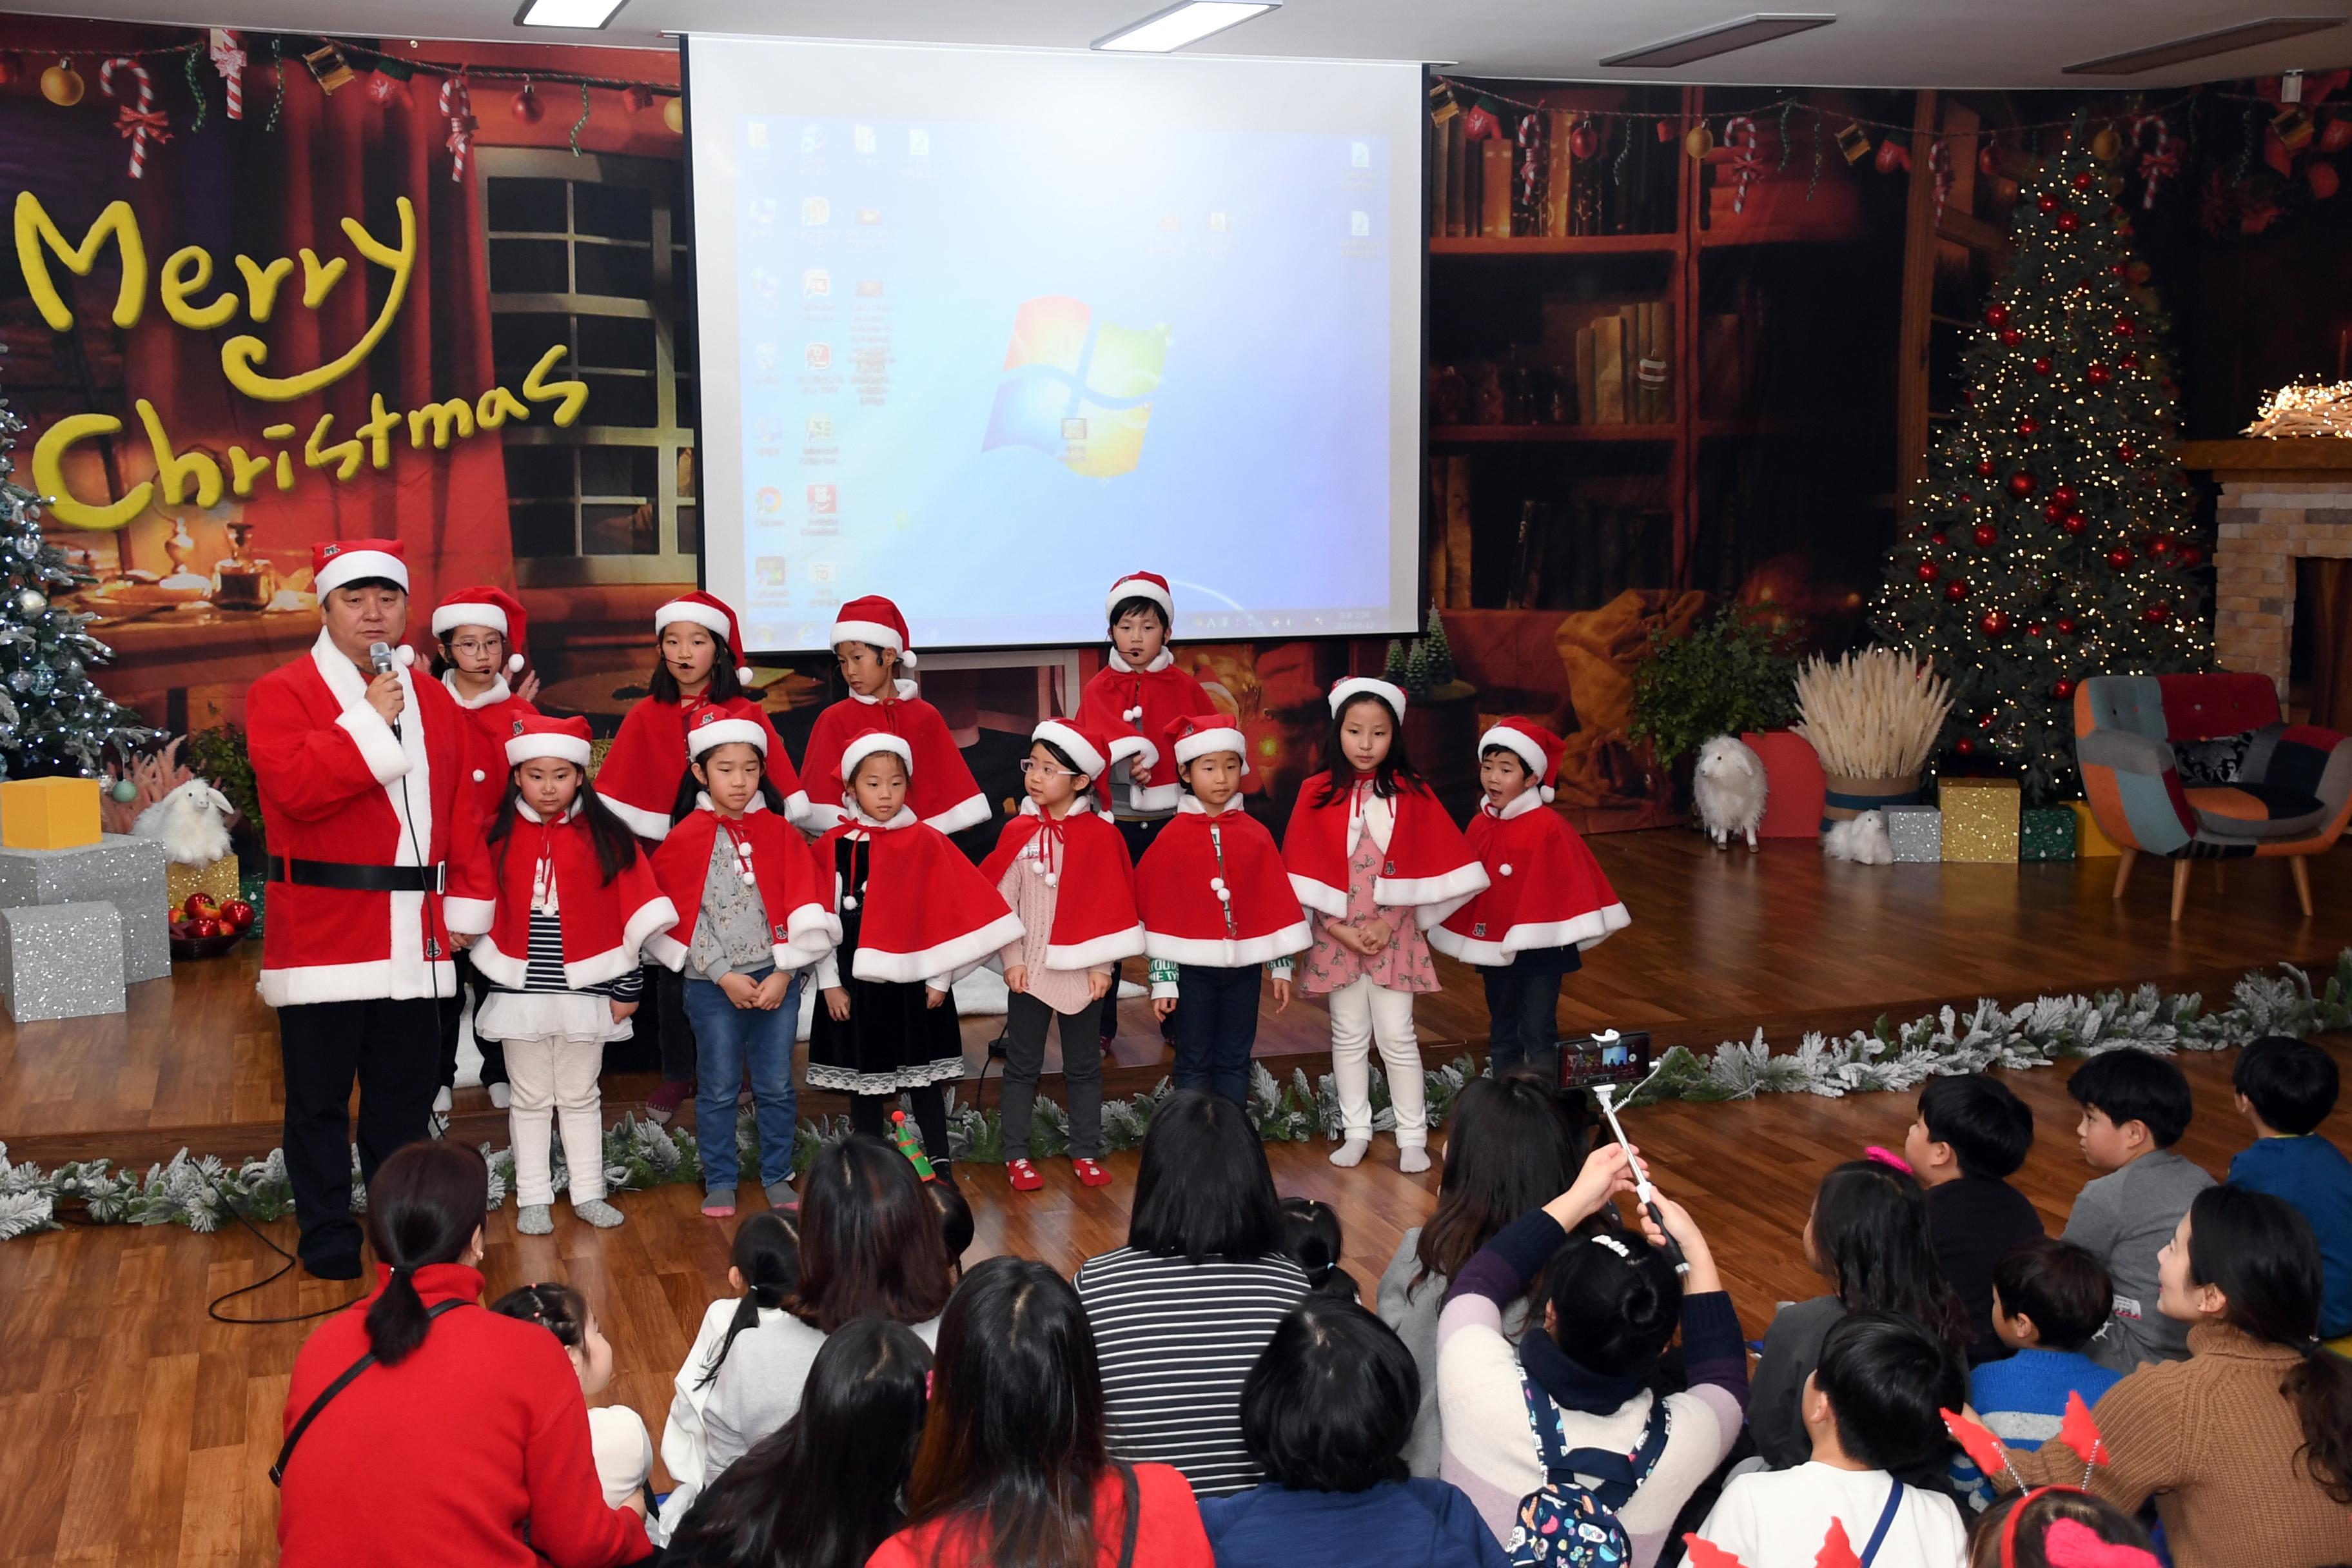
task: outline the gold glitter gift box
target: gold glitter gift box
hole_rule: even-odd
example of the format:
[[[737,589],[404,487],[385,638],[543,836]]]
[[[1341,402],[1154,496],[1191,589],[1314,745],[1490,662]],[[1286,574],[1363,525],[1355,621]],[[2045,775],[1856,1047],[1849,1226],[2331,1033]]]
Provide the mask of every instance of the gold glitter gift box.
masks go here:
[[[2021,798],[2019,783],[2012,779],[1945,779],[1939,784],[1939,805],[1942,814],[1942,850],[1945,862],[2015,862],[2019,859]]]

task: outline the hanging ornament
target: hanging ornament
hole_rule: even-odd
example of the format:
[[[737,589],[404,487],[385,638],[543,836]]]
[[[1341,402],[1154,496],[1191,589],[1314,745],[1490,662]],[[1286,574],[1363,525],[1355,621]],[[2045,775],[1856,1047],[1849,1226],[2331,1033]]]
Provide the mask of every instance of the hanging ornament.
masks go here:
[[[1714,150],[1716,143],[1715,137],[1706,122],[1702,121],[1686,132],[1683,140],[1685,153],[1694,160],[1703,160]],[[1666,121],[1660,122],[1661,131],[1667,129]]]
[[[664,124],[671,132],[682,134],[684,130],[684,111],[682,96],[670,96],[665,102],[662,112]]]
[[[1441,128],[1462,112],[1460,105],[1454,95],[1452,84],[1441,78],[1432,80],[1427,95],[1433,128]],[[625,106],[633,113],[646,106],[650,100],[650,94],[642,101],[631,101],[631,94],[645,90],[634,85],[622,90]]]
[[[1990,524],[1979,524],[1972,531],[1973,542],[1979,547],[1990,548],[1998,541],[1999,536],[1998,530]]]
[[[118,134],[130,141],[129,173],[131,179],[142,179],[150,140],[159,144],[171,139],[165,116],[153,110],[153,85],[148,69],[128,56],[107,58],[101,67],[100,89],[104,96],[116,97],[115,74],[118,67],[125,68],[135,85],[135,107],[127,103],[119,110],[116,123]]]
[[[2176,554],[2176,564],[2182,569],[2195,568],[2205,559],[2201,549],[2193,545],[2182,545]]]
[[[86,90],[84,80],[73,68],[69,59],[61,58],[57,64],[45,70],[40,80],[40,88],[44,97],[54,105],[64,108],[72,107],[80,101]]]
[[[2091,386],[2105,387],[2110,384],[2114,378],[2114,372],[2103,362],[2092,362],[2084,370],[2085,380]]]
[[[2087,192],[2092,188],[2093,177],[2089,172],[2084,171],[2076,174],[2070,182],[2074,189],[2079,192]]]
[[[580,142],[581,132],[588,123],[591,111],[591,102],[588,84],[584,80],[580,84],[581,106],[579,116],[571,127],[568,136],[568,142],[572,155],[576,158],[583,156]]]
[[[25,79],[26,68],[22,56],[13,51],[0,52],[0,85],[12,86]]]
[[[137,799],[138,786],[128,778],[116,779],[108,791],[111,798],[118,804],[128,804]]]
[[[2159,534],[2150,541],[2147,548],[2151,557],[2160,560],[2173,553],[2176,548],[2176,542],[2169,534]]]
[[[2028,637],[2038,638],[2043,636],[2044,628],[2042,623],[2038,621],[2027,623],[2024,629]]]
[[[1980,478],[1992,478],[1996,471],[1996,466],[1990,458],[1981,458],[1974,466],[1974,471]]]
[[[1999,170],[1995,144],[1990,138],[1980,149],[1977,161],[1978,173],[1989,177],[1997,176]]]
[[[1907,172],[1910,166],[1908,148],[1890,137],[1880,142],[1874,162],[1876,169],[1883,174],[1893,174],[1899,171]]]
[[[2014,347],[2022,342],[2023,333],[2019,329],[2011,328],[2002,330],[1999,335],[2000,342],[2006,347]]]
[[[2052,501],[2063,509],[2073,509],[2078,499],[2076,489],[2070,484],[2063,482],[2053,488],[2052,494]]]
[[[2135,444],[2126,438],[2118,443],[2115,449],[2115,456],[2120,462],[2130,463],[2136,461],[2138,456],[2138,450]]]
[[[1928,542],[1932,545],[1939,548],[1945,546],[1948,542],[1948,535],[1943,531],[1939,530],[1928,534]]]
[[[1983,319],[1987,325],[1996,329],[2005,326],[2010,319],[2011,311],[2005,304],[1996,302],[1987,306],[1983,312]]]
[[[331,95],[355,79],[355,75],[339,47],[331,42],[303,55],[304,62],[323,92]]]
[[[2136,322],[2134,318],[2126,313],[2116,317],[2113,322],[2112,331],[2116,337],[2130,339],[2136,332]]]
[[[1933,583],[1940,574],[1940,567],[1934,561],[1921,561],[1916,569],[1916,575],[1922,583]]]
[[[2081,219],[2078,214],[2070,209],[2058,214],[2055,220],[2055,226],[2060,233],[2069,235],[2076,233],[2081,226]]]
[[[2059,205],[2057,197],[2048,193],[2044,193],[2036,197],[2036,208],[2039,213],[2045,215],[2054,212]]]
[[[2160,601],[2149,605],[2144,613],[2144,619],[2152,624],[2161,624],[2168,618],[2170,612],[2168,605]]]
[[[2131,130],[2134,143],[2140,148],[2138,173],[2142,182],[2142,210],[2153,210],[2163,180],[2179,177],[2183,162],[2183,142],[2173,137],[2168,125],[2160,115],[2144,115],[2134,121]]]
[[[462,71],[444,79],[438,96],[438,112],[446,120],[447,131],[445,145],[453,155],[452,182],[463,182],[478,121],[471,110],[469,86]]]
[[[2106,125],[2095,133],[2090,142],[2089,149],[2093,157],[2102,163],[2113,163],[2121,150],[2121,139],[2113,125]],[[2087,184],[2087,175],[2078,176],[2079,181]]]
[[[2061,616],[2056,623],[2056,630],[2063,635],[2074,635],[2077,628],[2077,622],[2071,616]]]
[[[525,124],[536,124],[544,119],[545,110],[530,80],[526,79],[522,86],[510,101],[510,112],[517,121]]]
[[[1982,633],[1988,637],[1997,637],[2005,632],[2009,625],[2009,618],[2006,613],[1998,608],[1987,612],[1981,616],[1979,625]]]
[[[38,591],[26,587],[16,595],[16,605],[21,614],[27,616],[36,615],[47,607],[47,600]]]
[[[2132,552],[2125,547],[2117,546],[2109,550],[2105,555],[2105,561],[2111,568],[2119,571],[2128,568],[2133,559]]]
[[[2120,357],[2117,363],[2119,369],[2129,371],[2137,369],[2142,363],[2140,355],[2136,352],[2127,352]]]
[[[1964,758],[1972,756],[1976,750],[1976,742],[1972,737],[1963,736],[1955,741],[1954,749],[1956,753]]]
[[[2329,199],[2340,190],[2340,177],[2335,164],[2315,159],[2305,171],[2305,178],[2314,199],[2322,201]]]
[[[2054,367],[2053,360],[2046,356],[2038,356],[2031,362],[2031,367],[2035,374],[2046,377],[2052,374]]]
[[[226,103],[226,117],[234,121],[243,119],[243,76],[247,61],[239,33],[227,28],[212,27],[208,36],[208,58],[221,77]]]
[[[1954,180],[1950,151],[1947,141],[1939,137],[1931,145],[1929,156],[1934,207],[1931,224],[1939,225],[1953,185]]]
[[[633,115],[651,106],[655,98],[654,91],[645,85],[633,83],[622,89],[621,99],[624,108]],[[1445,102],[1449,108],[1447,119],[1459,112],[1458,106],[1454,103],[1449,85],[1441,83],[1446,93]],[[1438,90],[1433,88],[1433,95]]]
[[[1850,166],[1858,164],[1870,155],[1872,149],[1869,137],[1859,123],[1850,123],[1835,133],[1836,142]]]
[[[2062,700],[2070,699],[2075,690],[2075,682],[2068,679],[2062,679],[2053,683],[2052,689],[2053,697]]]
[[[2034,416],[2030,414],[2020,416],[2015,426],[2018,435],[2029,437],[2038,433],[2042,427],[2039,419]]]
[[[2053,498],[2043,507],[2045,521],[2053,524],[2062,523],[2068,510]]]
[[[1482,102],[1474,102],[1464,117],[1464,133],[1465,141],[1474,142],[1485,140],[1499,138],[1502,134],[1501,123],[1491,109]]]
[[[1600,149],[1599,136],[1589,119],[1580,120],[1570,134],[1570,149],[1573,158],[1581,161],[1590,161],[1598,155]]]
[[[404,102],[407,101],[405,84],[414,77],[415,68],[409,62],[388,56],[378,56],[368,89],[370,98],[380,105],[389,106],[396,99]]]
[[[2037,486],[2036,476],[2029,469],[2021,469],[2011,474],[2006,481],[2006,487],[2013,497],[2021,499],[2032,493]]]
[[[2271,127],[2285,151],[2291,155],[2300,152],[2311,142],[2315,129],[2313,121],[2307,110],[2298,103],[2282,104],[2273,117]]]
[[[2061,525],[2064,532],[2070,535],[2079,536],[2087,529],[2087,521],[2084,514],[2078,511],[2074,511],[2066,514]]]
[[[1956,603],[1966,598],[1969,590],[1969,585],[1965,578],[1953,578],[1946,583],[1944,590],[1945,596],[1949,600]]]
[[[1727,121],[1725,137],[1727,144],[1732,149],[1735,181],[1732,211],[1736,216],[1744,212],[1746,199],[1752,183],[1761,174],[1762,164],[1758,127],[1751,118],[1738,115]]]

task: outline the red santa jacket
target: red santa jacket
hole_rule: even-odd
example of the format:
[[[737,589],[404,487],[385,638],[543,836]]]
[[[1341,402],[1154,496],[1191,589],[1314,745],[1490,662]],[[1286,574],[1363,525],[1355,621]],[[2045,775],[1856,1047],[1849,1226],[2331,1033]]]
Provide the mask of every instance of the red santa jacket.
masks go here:
[[[1175,668],[1172,653],[1165,647],[1147,670],[1138,672],[1114,653],[1108,664],[1089,679],[1083,690],[1079,718],[1085,725],[1112,738],[1136,733],[1148,738],[1157,753],[1167,725],[1179,718],[1213,713],[1219,710],[1190,672]],[[1151,765],[1153,783],[1149,786],[1127,783],[1113,788],[1106,780],[1105,794],[1112,798],[1114,809],[1157,815],[1177,809],[1182,793],[1172,760],[1160,755]]]
[[[455,995],[448,931],[478,928],[493,892],[469,768],[475,742],[465,719],[440,684],[395,668],[407,700],[397,734],[364,700],[369,679],[321,633],[310,651],[253,682],[246,698],[248,744],[272,864],[259,992],[271,1007],[336,1001]],[[446,867],[439,892],[353,890],[288,881],[281,862],[294,859],[376,867]]]
[[[1400,781],[1399,793],[1388,799],[1394,819],[1381,868],[1373,881],[1373,900],[1381,906],[1413,909],[1417,922],[1425,931],[1489,884],[1488,873],[1435,796],[1423,784]],[[1303,784],[1284,836],[1283,850],[1292,886],[1302,904],[1337,921],[1347,915],[1352,831],[1370,787],[1369,777],[1324,802],[1329,773],[1318,773]]]
[[[840,936],[817,866],[802,834],[756,799],[735,827],[749,847],[752,877],[770,926],[774,964],[782,971],[802,967],[827,954]],[[676,924],[646,939],[646,952],[675,972],[684,970],[699,918],[713,848],[723,826],[706,793],[698,796],[698,808],[676,825],[652,856],[653,877],[676,912]]]
[[[1145,937],[1135,902],[1133,868],[1122,836],[1081,796],[1058,822],[1043,816],[1034,800],[1024,800],[1020,814],[1004,824],[997,847],[981,866],[981,878],[992,888],[1002,888],[1006,874],[1018,863],[1055,889],[1052,929],[1047,934],[1046,967],[1057,970],[1081,970],[1142,953]]]
[[[1174,818],[1160,829],[1137,868],[1137,900],[1146,933],[1145,951],[1151,958],[1200,966],[1238,968],[1297,953],[1312,945],[1311,931],[1270,831],[1245,814],[1237,796],[1220,815],[1209,816],[1195,795],[1183,795]]]
[[[387,1568],[415,1563],[464,1563],[478,1568],[608,1568],[645,1559],[651,1548],[637,1515],[605,1504],[594,1461],[591,1428],[578,1378],[559,1341],[543,1328],[467,1304],[434,1319],[421,1346],[394,1366],[373,1365],[335,1397],[303,1436],[286,1469],[277,1510],[283,1568]],[[375,1291],[320,1324],[302,1343],[293,1364],[283,1417],[288,1431],[326,1388],[369,1349],[364,1318],[390,1276],[379,1263]],[[447,1300],[479,1301],[483,1275],[460,1264],[436,1264],[416,1269],[413,1281],[427,1309]]]
[[[569,815],[546,821],[519,800],[514,828],[503,842],[487,847],[497,886],[495,903],[470,951],[473,964],[497,985],[521,990],[529,965],[530,921],[541,866],[551,868],[554,906],[561,928],[565,982],[576,991],[604,984],[642,965],[641,951],[648,938],[675,925],[678,915],[671,900],[663,894],[644,855],[638,856],[606,884],[591,832],[580,817],[582,806],[577,800]]]
[[[630,708],[593,780],[600,797],[638,837],[658,843],[671,831],[671,815],[689,763],[685,737],[688,723],[706,703],[698,699],[669,704],[649,697]],[[784,802],[788,818],[801,820],[808,804],[792,760],[760,705],[740,696],[714,704],[738,716],[756,720],[770,730],[763,771]]]
[[[937,708],[918,698],[913,681],[898,680],[895,698],[886,700],[855,694],[826,708],[815,721],[804,758],[809,806],[800,819],[814,831],[830,827],[848,819],[839,761],[845,747],[857,733],[872,726],[886,729],[908,741],[913,753],[908,803],[921,822],[941,833],[954,833],[986,822],[992,813]]]
[[[929,982],[941,990],[1023,934],[1023,927],[997,889],[942,834],[919,819],[909,805],[886,826],[856,814],[824,832],[814,847],[818,865],[830,875],[831,908],[845,911],[855,908],[860,920],[851,973],[860,980],[893,983]],[[836,846],[845,839],[866,843],[867,860],[862,907],[853,903],[859,896],[842,886]]]
[[[1490,886],[1427,932],[1433,947],[1464,962],[1481,966],[1507,966],[1520,952],[1570,945],[1589,949],[1631,922],[1629,914],[1580,837],[1530,788],[1498,813],[1485,805],[1468,826],[1467,839],[1491,875]]]
[[[458,692],[451,676],[446,671],[440,680],[463,715],[479,745],[467,773],[475,786],[478,816],[485,827],[495,818],[512,774],[504,755],[505,742],[518,732],[520,720],[539,714],[534,705],[513,694],[503,675],[495,677],[491,688],[480,697],[469,699]]]

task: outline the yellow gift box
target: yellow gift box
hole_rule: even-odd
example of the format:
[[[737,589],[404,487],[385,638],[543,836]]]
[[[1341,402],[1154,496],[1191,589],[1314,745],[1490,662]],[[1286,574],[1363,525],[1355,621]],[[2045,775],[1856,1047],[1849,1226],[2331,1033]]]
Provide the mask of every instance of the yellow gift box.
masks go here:
[[[73,776],[0,781],[0,846],[16,849],[58,850],[96,845],[101,840],[99,781]]]
[[[2068,808],[2076,818],[2076,858],[2119,856],[2119,847],[2102,831],[2091,808],[2086,801],[2068,802]]]
[[[173,919],[179,919],[190,894],[204,893],[218,903],[239,898],[241,889],[238,861],[233,853],[201,868],[174,863],[165,866],[168,906]]]
[[[1948,779],[1939,784],[1939,804],[1943,821],[1943,859],[1947,862],[2015,862],[2019,859],[2021,798],[2020,784],[2014,779]]]

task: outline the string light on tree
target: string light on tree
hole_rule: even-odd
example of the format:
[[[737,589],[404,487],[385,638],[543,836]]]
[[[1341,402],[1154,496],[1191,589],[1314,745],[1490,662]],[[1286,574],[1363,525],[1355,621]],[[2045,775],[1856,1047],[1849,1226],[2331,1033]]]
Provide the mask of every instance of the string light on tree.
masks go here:
[[[2120,182],[2090,153],[2086,127],[2043,142],[2044,161],[2013,213],[2011,258],[1963,353],[1964,407],[1939,439],[1910,508],[1911,527],[1890,552],[1873,620],[1881,637],[1932,663],[1953,685],[1956,718],[1950,754],[2013,770],[2033,805],[2067,797],[2075,788],[2071,700],[2084,676],[2100,673],[2161,673],[2209,667],[2210,629],[2191,491],[2165,454],[2173,422],[2168,323],[2129,247],[2129,215],[2111,204]],[[1936,535],[1958,536],[1967,569],[1930,543]]]

